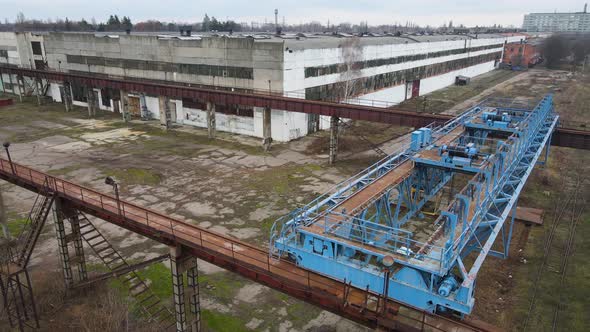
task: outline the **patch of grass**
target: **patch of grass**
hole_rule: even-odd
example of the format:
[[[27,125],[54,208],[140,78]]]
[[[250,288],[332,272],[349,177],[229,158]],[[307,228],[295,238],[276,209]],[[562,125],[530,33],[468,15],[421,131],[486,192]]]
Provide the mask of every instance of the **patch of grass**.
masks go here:
[[[156,263],[158,264],[153,264],[146,268],[138,272],[138,273],[143,280],[151,280],[150,288],[156,295],[162,299],[167,299],[171,298],[173,293],[171,273],[170,269],[161,263]]]
[[[321,309],[315,307],[311,307],[306,303],[301,301],[297,301],[287,306],[287,316],[289,320],[293,322],[295,326],[299,326],[303,325],[307,323],[311,320],[317,317]]]
[[[15,237],[18,236],[28,223],[27,218],[18,218],[10,220],[7,223],[7,227],[9,232],[11,236]]]
[[[210,310],[202,309],[201,312],[203,321],[209,330],[220,332],[232,332],[251,331],[245,327],[246,322],[242,321],[241,319],[236,317],[232,314],[225,314],[217,312]]]
[[[75,171],[81,168],[81,165],[77,164],[79,165],[74,165],[68,166],[58,169],[51,170],[46,173],[57,176],[67,175],[67,174]]]
[[[245,285],[245,281],[237,275],[225,272],[218,272],[220,273],[208,274],[201,274],[199,277],[201,291],[220,300],[221,303],[231,303],[239,289]]]
[[[104,172],[107,176],[111,176],[120,181],[124,184],[129,185],[137,184],[144,185],[156,185],[160,183],[162,179],[161,175],[149,169],[137,168],[128,168],[124,169],[105,169]]]

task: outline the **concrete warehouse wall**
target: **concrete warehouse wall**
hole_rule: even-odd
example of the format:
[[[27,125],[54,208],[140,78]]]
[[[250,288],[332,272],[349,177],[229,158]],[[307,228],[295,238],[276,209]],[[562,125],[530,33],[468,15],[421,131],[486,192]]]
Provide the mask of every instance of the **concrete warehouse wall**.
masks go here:
[[[368,77],[413,68],[460,59],[470,58],[480,55],[503,51],[503,42],[519,41],[522,37],[518,36],[511,37],[478,39],[417,43],[380,45],[368,45],[362,46],[358,53],[356,61],[364,61],[402,56],[432,53],[442,51],[497,45],[499,47],[477,51],[444,56],[375,67],[361,69],[352,77],[357,78]],[[326,66],[345,63],[347,62],[343,55],[345,47],[351,47],[346,45],[340,45],[336,48],[322,48],[298,50],[285,53],[284,91],[304,93],[306,88],[341,82],[351,78],[351,76],[342,73],[338,73],[313,77],[305,77],[305,68],[317,66]]]
[[[43,36],[27,32],[0,32],[0,64],[5,64],[27,68],[36,68],[35,61],[45,62],[45,50],[43,46]],[[0,76],[1,83],[4,87],[5,91],[16,94],[19,94],[16,75],[10,77],[5,73]],[[32,89],[33,81],[25,77],[25,84],[21,86],[21,90],[26,94],[31,93]],[[40,42],[42,50],[40,55],[33,54],[31,43],[33,41]],[[11,79],[13,86],[11,87]]]
[[[324,40],[283,40],[275,38],[264,40],[240,37],[195,36],[186,38],[140,35],[100,36],[87,33],[50,33],[44,37],[44,50],[50,68],[72,71],[91,72],[102,74],[210,85],[224,85],[243,89],[270,89],[274,91],[299,92],[304,98],[306,89],[352,79],[348,73],[324,74],[306,77],[306,68],[342,64],[345,59],[343,45],[350,38],[328,38],[324,48]],[[502,43],[520,40],[521,36],[507,37],[451,40],[427,42],[400,42],[395,39],[362,39],[360,50],[355,55],[354,61],[367,61],[400,57],[409,61],[400,62],[374,61],[353,74],[352,78],[366,78],[431,65],[495,54],[503,50]],[[308,114],[271,110],[271,131],[273,140],[283,142],[307,135],[312,116]],[[251,116],[245,116],[216,112],[216,130],[262,138],[262,109],[254,108]],[[420,96],[453,83],[456,75],[475,76],[493,69],[495,61],[487,61],[483,63],[465,63],[467,67],[430,77],[421,78]],[[181,100],[172,100],[176,105],[176,123],[206,128],[206,111],[193,107],[185,107]],[[402,83],[360,95],[364,98],[399,103],[407,97],[407,85]],[[162,114],[158,96],[146,96],[145,103],[153,119],[160,119]],[[114,111],[118,97],[103,104],[101,91],[94,88],[98,93],[98,108],[107,111]],[[59,92],[59,83],[52,83],[49,90],[55,101],[62,101]],[[329,129],[329,118],[322,116],[318,122],[321,129]],[[11,35],[7,35],[5,44],[11,43]],[[86,106],[85,102],[75,101],[75,105]],[[220,70],[228,75],[215,76]],[[15,36],[17,47],[19,43]]]
[[[64,70],[99,73],[103,74],[211,85],[225,86],[246,89],[268,89],[270,79],[271,88],[278,91],[282,89],[283,57],[283,43],[259,41],[252,38],[211,37],[184,39],[144,35],[98,36],[87,33],[50,33],[45,39],[49,67]]]

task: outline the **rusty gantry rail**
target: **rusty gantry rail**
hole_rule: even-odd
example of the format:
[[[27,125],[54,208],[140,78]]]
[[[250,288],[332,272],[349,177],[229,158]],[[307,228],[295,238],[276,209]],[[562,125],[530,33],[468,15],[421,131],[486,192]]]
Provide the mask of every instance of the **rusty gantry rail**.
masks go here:
[[[417,128],[429,125],[434,122],[443,123],[454,118],[454,115],[410,112],[394,107],[386,107],[376,101],[370,105],[362,105],[301,99],[301,96],[293,97],[286,93],[258,91],[247,92],[238,92],[204,87],[186,86],[176,82],[169,82],[153,81],[144,79],[116,78],[94,73],[72,73],[11,67],[4,65],[0,65],[0,73],[10,74],[51,81],[75,83],[79,85],[100,88],[110,88],[143,93],[153,94],[177,98],[187,98],[227,105],[233,104],[256,107],[269,107],[273,109],[329,116],[336,116],[343,118],[391,124]],[[557,128],[552,138],[552,145],[590,150],[590,131],[571,128]]]
[[[268,251],[232,238],[219,234],[122,200],[117,201],[114,197],[15,163],[0,158],[0,178],[16,185],[37,193],[50,191],[55,197],[65,200],[75,208],[134,232],[171,246],[181,246],[187,253],[259,283],[357,322],[369,327],[391,330],[428,331],[486,331],[484,323],[473,321],[460,321],[422,311],[384,297],[379,294],[352,286],[344,280],[337,280],[299,267],[285,260],[276,261],[270,258]]]

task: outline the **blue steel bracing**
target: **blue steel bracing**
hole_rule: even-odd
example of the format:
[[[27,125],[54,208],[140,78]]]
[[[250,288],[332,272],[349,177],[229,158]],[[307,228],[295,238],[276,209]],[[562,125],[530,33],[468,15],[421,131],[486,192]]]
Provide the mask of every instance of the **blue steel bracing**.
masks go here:
[[[516,202],[523,186],[549,139],[558,119],[554,113],[552,95],[547,95],[534,107],[524,103],[506,99],[489,99],[441,126],[431,126],[415,131],[401,149],[347,180],[305,206],[276,221],[271,230],[270,252],[275,258],[288,257],[299,265],[377,292],[387,289],[387,295],[410,305],[432,311],[452,310],[462,314],[470,313],[473,307],[474,280],[487,254],[506,258],[508,253]],[[461,174],[471,176],[464,188],[450,199],[446,207],[438,209],[437,217],[433,219],[424,218],[423,209],[441,196],[450,181]],[[420,225],[434,230],[426,238],[418,236],[411,231]],[[503,251],[490,250],[498,234],[502,242]],[[384,257],[392,257],[395,263],[392,268],[381,263]],[[465,257],[475,255],[474,263],[467,267]]]

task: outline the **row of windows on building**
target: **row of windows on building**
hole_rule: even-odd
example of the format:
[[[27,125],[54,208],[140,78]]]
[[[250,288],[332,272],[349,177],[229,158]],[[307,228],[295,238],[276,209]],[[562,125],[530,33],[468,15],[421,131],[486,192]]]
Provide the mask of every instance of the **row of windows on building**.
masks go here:
[[[458,59],[446,62],[417,67],[409,69],[386,73],[357,79],[350,82],[339,82],[308,88],[306,88],[306,99],[332,101],[338,101],[346,98],[350,98],[383,89],[403,84],[408,81],[412,81],[422,79],[482,63],[493,61],[499,61],[502,52],[495,52],[468,58]]]
[[[408,55],[372,60],[358,61],[352,64],[341,63],[325,66],[305,67],[305,78],[311,77],[315,77],[332,74],[345,72],[349,70],[359,70],[361,69],[396,64],[433,58],[451,55],[461,54],[469,52],[473,52],[490,49],[499,48],[503,46],[503,44],[496,44],[492,45],[480,46],[470,48],[466,47],[457,49],[419,54]]]
[[[231,105],[215,104],[215,111],[224,114],[248,117],[253,117],[253,107],[230,104]],[[109,107],[111,106],[111,100],[117,103],[120,99],[119,91],[111,88],[101,88],[100,90],[102,106]],[[79,85],[71,84],[72,96],[74,101],[84,102],[88,101],[87,95],[88,91],[86,87]],[[206,110],[206,103],[195,99],[186,98],[182,98],[182,103],[183,107],[194,109]]]
[[[227,77],[243,79],[253,79],[253,68],[245,67],[224,66],[201,64],[192,64],[174,63],[159,61],[138,60],[132,59],[110,58],[95,56],[67,55],[67,62],[70,63],[130,69],[155,71],[172,72],[183,74],[189,74],[205,76],[223,77]]]

